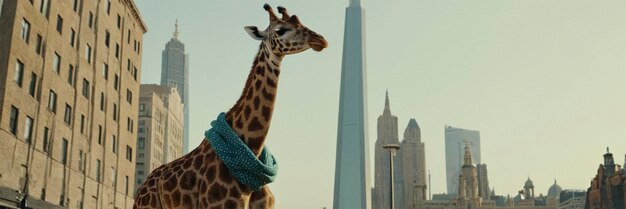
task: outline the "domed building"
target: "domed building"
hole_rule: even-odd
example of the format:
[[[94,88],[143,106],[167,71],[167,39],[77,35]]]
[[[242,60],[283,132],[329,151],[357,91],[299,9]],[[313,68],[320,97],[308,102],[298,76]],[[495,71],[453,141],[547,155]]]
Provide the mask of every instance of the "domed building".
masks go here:
[[[551,197],[554,198],[559,199],[560,194],[563,190],[561,186],[558,185],[556,179],[555,179],[554,183],[549,189],[547,195],[550,199]]]

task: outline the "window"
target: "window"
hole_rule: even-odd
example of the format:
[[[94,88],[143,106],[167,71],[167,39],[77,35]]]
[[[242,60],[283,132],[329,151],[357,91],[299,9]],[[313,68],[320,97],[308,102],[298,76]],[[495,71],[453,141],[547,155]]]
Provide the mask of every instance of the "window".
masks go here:
[[[85,116],[81,114],[80,125],[80,133],[83,134],[84,134],[85,122]]]
[[[108,48],[110,44],[110,33],[107,29],[105,32],[105,46]]]
[[[19,108],[18,110],[15,106],[11,106],[11,111],[10,118],[9,129],[12,134],[17,135],[18,118],[19,112]]]
[[[86,46],[86,56],[85,54],[88,63],[91,63],[91,47],[88,43]]]
[[[40,7],[40,13],[42,13],[47,19],[49,16],[49,4],[50,4],[49,0],[41,0]]]
[[[108,80],[108,74],[109,68],[108,64],[104,63],[103,66],[102,72],[102,76],[103,76],[105,80]]]
[[[78,6],[79,0],[73,0],[73,9],[76,13],[78,10]]]
[[[111,167],[111,174],[112,186],[115,186],[116,184],[116,177],[115,179],[116,175],[116,171],[114,167]]]
[[[130,59],[127,59],[127,71],[129,71],[130,73],[131,69],[132,64]]]
[[[67,82],[71,85],[73,85],[74,77],[74,66],[70,64],[69,67],[68,74],[67,78],[68,76]]]
[[[29,41],[30,23],[25,19],[23,19],[21,27],[21,37],[27,44]]]
[[[117,110],[118,112],[117,108],[117,104],[114,103],[113,110],[113,120],[116,121],[117,121]]]
[[[57,21],[56,30],[61,34],[62,34],[63,20],[63,18],[59,15],[58,14]]]
[[[126,98],[128,103],[131,104],[132,104],[132,93],[128,88],[127,91]]]
[[[119,76],[116,74],[114,78],[114,88],[115,90],[119,90]]]
[[[89,99],[90,97],[90,84],[88,80],[84,79],[83,80],[83,86],[82,93],[85,98]]]
[[[100,110],[103,111],[104,111],[105,105],[105,99],[104,94],[105,93],[101,92],[100,101]]]
[[[51,90],[49,94],[49,98],[48,109],[53,112],[56,113],[56,100],[57,96],[55,92]]]
[[[115,153],[116,153],[117,150],[116,149],[117,145],[116,147],[117,140],[115,135],[112,135],[112,152]]]
[[[103,131],[102,125],[99,125],[98,128],[98,144],[102,145]]]
[[[29,94],[33,97],[35,97],[35,95],[37,84],[37,75],[35,73],[31,73],[31,78],[29,86]]]
[[[145,131],[145,129],[141,127],[139,128],[138,129],[138,133],[144,133]]]
[[[67,165],[67,160],[68,144],[68,140],[64,138],[63,137],[62,152],[61,160],[64,165]]]
[[[134,50],[136,53],[137,49],[137,41],[135,40],[133,42],[134,46]]]
[[[17,60],[16,63],[15,73],[14,76],[14,80],[17,84],[17,85],[21,87],[22,85],[23,78],[24,64],[19,60]]]
[[[130,44],[130,37],[131,33],[130,28],[127,33],[127,44]]]
[[[38,34],[37,34],[35,50],[37,54],[41,55],[42,53],[43,47],[43,43],[42,36]]]
[[[64,118],[64,122],[69,125],[71,125],[71,123],[72,109],[70,105],[66,103]]]
[[[53,59],[53,71],[57,73],[59,73],[60,67],[61,59],[60,55],[56,52],[55,51],[55,55]]]
[[[79,149],[78,163],[79,167],[79,171],[83,171],[84,167],[83,168],[84,161],[83,154],[83,150],[81,149]]]
[[[74,29],[72,27],[70,34],[70,45],[73,47],[77,46],[75,45],[76,41],[76,33]]]
[[[89,12],[88,23],[89,28],[93,28],[93,23],[94,19],[93,12]]]
[[[117,15],[117,28],[120,29],[121,29],[121,17],[118,13]]]
[[[144,153],[138,153],[138,158],[144,158],[145,154],[144,156]],[[143,173],[144,172],[140,173],[143,174]]]
[[[50,9],[47,7],[50,7],[50,3],[49,0],[41,0],[41,4],[39,4],[39,13],[40,11],[42,15],[43,14],[46,18],[47,20],[48,16],[48,13],[50,13]]]
[[[129,176],[125,176],[125,194],[128,195],[129,189]]]
[[[120,47],[118,43],[116,43],[116,47],[115,56],[118,60],[119,59],[120,51]]]
[[[131,163],[132,161],[132,149],[131,147],[127,145],[126,148],[126,159],[130,161]]]
[[[50,146],[49,138],[50,136],[49,129],[48,127],[44,127],[43,138],[43,151],[47,153],[49,153],[49,144]]]
[[[97,182],[101,182],[102,178],[101,180],[101,168],[102,170],[101,160],[97,159],[96,164],[96,180]]]
[[[136,67],[134,67],[133,76],[135,81],[137,81],[137,77],[138,71]]]
[[[138,42],[137,50],[137,54],[139,54],[141,50],[141,42]]]
[[[111,1],[110,0],[106,0],[108,1],[105,3],[107,3],[106,7],[107,15],[110,15],[111,7]]]
[[[28,142],[30,143],[31,141],[33,121],[33,119],[29,116],[28,115],[25,121],[24,134],[24,139]]]
[[[127,130],[132,133],[133,132],[134,124],[131,118],[129,116],[127,119]]]
[[[142,149],[145,148],[145,138],[143,137],[139,137],[138,140],[138,149]]]

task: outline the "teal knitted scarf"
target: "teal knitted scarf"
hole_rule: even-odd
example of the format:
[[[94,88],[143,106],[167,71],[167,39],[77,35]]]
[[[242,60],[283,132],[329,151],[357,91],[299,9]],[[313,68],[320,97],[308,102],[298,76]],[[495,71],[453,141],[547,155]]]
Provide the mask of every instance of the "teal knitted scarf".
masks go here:
[[[258,159],[245,143],[241,140],[228,124],[225,118],[225,113],[221,113],[216,120],[211,122],[212,128],[205,132],[205,136],[213,148],[216,152],[218,157],[223,161],[237,181],[255,191],[259,190],[265,185],[274,181],[277,175],[278,165],[274,157],[265,145]]]

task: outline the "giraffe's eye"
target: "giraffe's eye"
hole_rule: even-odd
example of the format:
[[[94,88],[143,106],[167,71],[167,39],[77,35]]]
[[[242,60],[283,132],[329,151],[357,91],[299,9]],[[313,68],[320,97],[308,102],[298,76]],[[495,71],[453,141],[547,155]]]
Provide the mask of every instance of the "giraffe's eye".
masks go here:
[[[286,32],[290,31],[290,29],[284,28],[280,27],[282,28],[279,28],[279,29],[275,31],[277,35],[281,36],[285,34]]]

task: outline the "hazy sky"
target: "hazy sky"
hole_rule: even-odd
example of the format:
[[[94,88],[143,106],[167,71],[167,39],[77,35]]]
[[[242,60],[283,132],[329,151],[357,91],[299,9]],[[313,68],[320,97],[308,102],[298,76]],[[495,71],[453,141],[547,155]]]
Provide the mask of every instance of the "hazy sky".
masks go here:
[[[376,138],[376,120],[383,110],[385,90],[389,90],[392,114],[398,116],[401,136],[411,117],[418,121],[426,147],[427,169],[431,169],[433,194],[445,192],[444,124],[477,130],[481,133],[482,161],[488,165],[489,182],[498,194],[514,194],[521,189],[528,175],[535,182],[536,194],[545,194],[555,178],[562,187],[568,189],[587,189],[608,145],[619,163],[623,165],[626,151],[626,48],[626,1],[536,0],[492,0],[470,1],[434,0],[392,0],[382,1],[364,0],[362,4],[366,11],[369,129],[371,149]],[[283,62],[276,107],[267,143],[281,165],[278,180],[270,186],[276,197],[276,208],[292,208],[315,209],[332,206],[343,30],[346,0],[270,0],[271,5],[285,7],[311,29],[323,35],[329,41],[329,48],[320,53],[312,51],[286,57]],[[172,35],[175,20],[179,18],[180,36],[190,56],[191,145],[195,148],[217,114],[230,108],[240,95],[259,43],[244,32],[243,27],[251,24],[264,28],[269,24],[267,14],[262,9],[263,1],[189,0],[181,1],[137,0],[137,4],[150,31],[144,36],[142,83],[160,83],[161,52]]]

